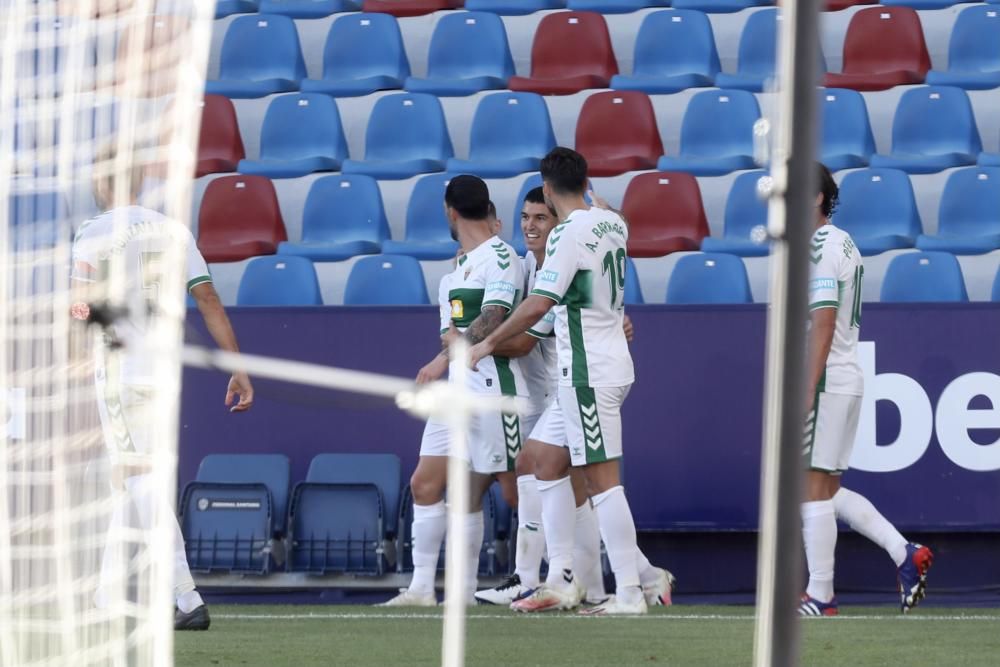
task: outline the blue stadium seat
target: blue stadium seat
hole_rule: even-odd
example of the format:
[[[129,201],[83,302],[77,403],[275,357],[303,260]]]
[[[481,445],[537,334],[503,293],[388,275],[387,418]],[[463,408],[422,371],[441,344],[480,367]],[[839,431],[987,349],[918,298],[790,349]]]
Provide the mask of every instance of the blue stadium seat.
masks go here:
[[[368,175],[329,175],[318,179],[310,187],[304,206],[302,239],[300,243],[280,242],[277,251],[279,255],[297,255],[316,261],[341,261],[357,255],[380,253],[382,242],[390,236],[389,229],[379,188],[377,182]]]
[[[365,161],[345,160],[342,166],[343,173],[364,174],[383,179],[405,179],[421,173],[443,171],[447,159],[453,157],[453,150],[444,115],[438,97],[419,93],[401,93],[383,96],[376,102],[369,117],[366,133],[366,146]]]
[[[753,125],[760,116],[759,104],[751,92],[736,90],[709,90],[695,94],[690,100],[682,121],[679,156],[662,156],[656,168],[660,171],[679,171],[701,176],[720,175],[738,170],[754,168]]]
[[[994,280],[991,293],[991,301],[996,302],[1000,301],[1000,270],[998,270],[997,274]]]
[[[311,19],[322,18],[336,13],[360,11],[360,1],[354,0],[260,0],[260,12],[267,14],[279,14],[298,19]]]
[[[758,184],[761,178],[769,176],[764,170],[755,170],[740,174],[733,182],[727,197],[724,218],[724,231],[722,237],[706,237],[702,239],[701,250],[705,252],[725,253],[748,257],[769,255],[770,245],[766,241],[766,230],[768,211],[768,203],[759,196]],[[753,240],[756,235],[759,240]]]
[[[547,106],[542,97],[533,93],[500,92],[483,97],[479,103],[472,121],[469,156],[468,160],[451,159],[447,160],[447,171],[454,173],[472,173],[484,178],[502,178],[537,170],[541,160],[556,144]]]
[[[890,262],[883,279],[880,300],[884,302],[964,302],[968,301],[964,280],[960,265],[953,255],[942,252],[915,252],[898,255]]]
[[[270,570],[273,527],[271,495],[266,485],[262,483],[228,484],[223,485],[195,481],[187,485],[181,499],[179,521],[184,539],[188,564],[191,570],[197,572],[223,572],[247,574],[266,574]]]
[[[822,114],[821,161],[832,171],[867,166],[876,149],[866,104],[863,96],[855,90],[828,88],[819,91]]]
[[[974,2],[978,0],[883,0],[880,4],[887,6],[899,6],[908,7],[918,11],[950,8],[955,5],[967,2]]]
[[[208,454],[201,460],[195,481],[220,484],[235,484],[262,483],[268,488],[271,497],[272,515],[272,526],[276,535],[283,535],[285,530],[290,482],[290,462],[285,454]]]
[[[840,185],[839,204],[834,212],[833,221],[835,225],[848,232],[863,255],[879,254],[888,250],[913,247],[917,236],[923,231],[911,183],[908,175],[900,170],[871,168],[851,172],[845,175]]]
[[[234,14],[256,13],[259,9],[258,0],[217,0],[215,8],[215,18],[218,19]]]
[[[1000,248],[1000,168],[974,167],[955,171],[949,177],[942,192],[939,207],[937,236],[920,235],[917,240],[917,247],[922,250],[936,250],[959,254],[981,254]]]
[[[682,257],[675,266],[668,283],[666,297],[666,304],[735,304],[752,302],[752,298],[745,266],[740,258],[733,255],[717,253],[698,253]]]
[[[274,178],[294,178],[314,172],[338,170],[342,161],[349,155],[337,105],[332,97],[316,93],[300,93],[280,96],[273,99],[269,105],[262,124],[259,160],[241,160],[238,164],[237,171],[247,174],[258,174]]]
[[[246,266],[238,288],[237,299],[237,306],[293,306],[322,305],[322,299],[314,267],[308,258],[272,255],[253,258]]]
[[[346,284],[344,296],[344,305],[384,306],[423,305],[429,304],[423,273],[418,260],[409,256],[385,254],[365,257],[358,260],[352,268]]]
[[[625,285],[624,292],[624,303],[627,305],[642,305],[645,303],[634,263],[631,258],[626,257]]]
[[[875,154],[871,160],[871,166],[901,169],[910,173],[934,173],[950,167],[975,164],[982,147],[972,108],[967,94],[962,89],[944,86],[926,86],[907,90],[900,99],[894,116],[892,132],[892,153],[888,155]]]
[[[332,572],[378,575],[384,571],[386,561],[383,551],[391,509],[388,502],[390,494],[399,492],[400,467],[398,458],[393,455],[331,454],[316,456],[311,463],[305,481],[296,485],[292,494],[290,517],[290,548],[287,570],[320,574]]]
[[[404,241],[385,240],[382,245],[382,252],[386,254],[405,255],[423,260],[441,260],[455,257],[459,246],[452,238],[448,221],[445,215],[443,205],[445,188],[452,175],[443,173],[425,176],[416,182],[412,189],[407,209],[405,237]]]
[[[568,9],[576,11],[591,11],[606,14],[628,13],[647,8],[664,7],[670,7],[670,0],[568,0]]]
[[[515,71],[503,21],[496,14],[481,12],[455,12],[444,15],[438,22],[430,41],[428,57],[428,73],[426,78],[408,77],[403,86],[411,92],[428,93],[440,96],[466,96],[482,90],[503,89]]]
[[[978,166],[991,167],[1000,167],[1000,153],[994,153],[982,152],[977,161]]]
[[[638,90],[653,94],[670,94],[689,88],[712,86],[714,78],[720,72],[720,65],[711,24],[706,15],[699,11],[685,10],[677,10],[670,12],[652,12],[644,18],[636,38],[633,71],[632,75],[614,75],[611,80],[611,87],[620,90]]]
[[[988,89],[1000,86],[1000,10],[986,5],[974,5],[961,10],[955,22],[950,38],[947,70],[932,70],[927,73],[927,84],[956,86],[968,89]]]
[[[566,7],[566,0],[465,0],[465,8],[470,11],[478,11],[491,12],[501,15],[524,15],[533,13],[537,11],[552,9],[562,9]]]
[[[28,250],[55,246],[64,241],[68,241],[71,234],[70,226],[69,211],[65,195],[60,192],[46,191],[18,192],[9,193],[8,206],[10,242],[13,247]]]
[[[731,88],[759,92],[763,91],[766,82],[775,76],[778,9],[765,9],[749,15],[743,27],[738,47],[737,72],[733,74],[721,72],[715,77],[715,84],[720,88]]]
[[[362,96],[376,91],[402,88],[403,82],[411,73],[397,20],[393,15],[381,13],[359,13],[340,16],[333,21],[325,45],[323,59],[323,74],[321,79],[307,79],[301,82],[301,90],[309,92],[318,92],[336,96]]]
[[[231,98],[256,98],[275,93],[298,90],[299,81],[306,78],[306,70],[294,21],[286,16],[266,15],[239,16],[230,23],[223,40],[220,59],[220,79],[206,81],[206,93],[224,95]]]
[[[729,13],[738,12],[748,8],[773,5],[773,0],[673,0],[671,6],[676,9],[686,9],[702,11],[708,13]]]

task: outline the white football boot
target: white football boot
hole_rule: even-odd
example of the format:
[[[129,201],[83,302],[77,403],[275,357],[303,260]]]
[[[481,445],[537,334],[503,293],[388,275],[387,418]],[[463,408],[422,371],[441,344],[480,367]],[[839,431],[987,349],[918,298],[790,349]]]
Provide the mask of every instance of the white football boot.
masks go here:
[[[657,578],[655,582],[641,587],[647,606],[670,606],[672,603],[672,593],[676,586],[676,578],[667,570],[660,568],[653,568],[657,573]]]
[[[437,606],[437,600],[434,593],[430,593],[426,594],[413,591],[409,589],[400,589],[399,594],[387,601],[375,606],[386,607],[433,607]]]

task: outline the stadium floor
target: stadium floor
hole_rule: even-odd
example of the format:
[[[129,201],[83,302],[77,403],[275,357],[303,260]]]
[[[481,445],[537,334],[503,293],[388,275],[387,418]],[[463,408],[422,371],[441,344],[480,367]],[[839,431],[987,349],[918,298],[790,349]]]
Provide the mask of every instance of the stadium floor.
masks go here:
[[[747,606],[676,605],[641,618],[588,618],[565,614],[516,615],[502,608],[478,607],[469,610],[466,666],[508,665],[552,667],[626,665],[730,666],[750,664],[752,651],[753,611]],[[440,665],[441,610],[391,610],[363,606],[243,605],[213,605],[210,631],[175,633],[175,666],[192,667],[239,665],[271,667],[322,665],[379,666]],[[1000,609],[926,607],[904,617],[889,607],[848,607],[838,617],[805,619],[802,665],[863,667],[904,664],[908,667],[956,665],[967,667],[996,664],[1000,649]]]

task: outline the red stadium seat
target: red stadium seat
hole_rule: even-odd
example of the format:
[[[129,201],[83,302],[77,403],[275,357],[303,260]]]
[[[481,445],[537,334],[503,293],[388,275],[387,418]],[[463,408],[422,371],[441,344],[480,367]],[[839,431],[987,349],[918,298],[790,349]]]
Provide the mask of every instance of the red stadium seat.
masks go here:
[[[875,0],[826,0],[825,7],[825,11],[838,11],[852,7],[862,5],[866,5],[877,4]]]
[[[408,17],[425,15],[436,11],[460,8],[464,6],[464,0],[364,0],[362,11],[367,12],[387,13],[399,17]]]
[[[287,235],[274,188],[270,180],[263,176],[247,175],[234,175],[216,179],[208,185],[202,199],[199,213],[198,246],[207,262],[233,262],[260,255],[275,254],[278,243],[287,240]]]
[[[234,107],[229,98],[219,95],[205,94],[198,148],[198,158],[196,170],[196,178],[210,173],[235,172],[238,162],[246,157]]]
[[[919,17],[913,9],[906,7],[873,7],[858,11],[851,19],[846,34],[843,50],[843,73],[827,73],[825,80],[826,87],[850,88],[861,91],[883,90],[899,85],[923,83],[925,76],[931,65]]]
[[[563,95],[572,94],[588,88],[609,88],[610,78],[619,73],[606,22],[601,14],[589,12],[557,12],[545,16],[539,23],[533,39],[531,62],[531,77],[510,77],[508,88],[515,91],[533,92],[545,95]]]
[[[590,177],[615,176],[630,171],[653,169],[663,150],[662,144],[653,109],[649,98],[645,93],[636,91],[608,91],[594,94],[587,98],[582,107],[576,129],[575,148],[587,159]]]
[[[681,172],[657,172],[638,175],[631,180],[623,196],[622,210],[629,223],[628,254],[633,257],[660,257],[673,252],[698,250],[704,237],[710,234],[698,183],[694,176]]]

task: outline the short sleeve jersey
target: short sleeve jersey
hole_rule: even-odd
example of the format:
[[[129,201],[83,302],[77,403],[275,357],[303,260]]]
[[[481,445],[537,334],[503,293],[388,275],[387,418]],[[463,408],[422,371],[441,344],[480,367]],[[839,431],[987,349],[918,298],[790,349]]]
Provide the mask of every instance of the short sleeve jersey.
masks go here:
[[[634,382],[634,368],[623,330],[627,226],[619,215],[611,211],[592,207],[586,210],[574,210],[565,221],[553,229],[547,240],[545,261],[536,279],[532,294],[547,297],[557,303],[555,329],[557,338],[559,383],[566,386],[613,387],[625,386]]]
[[[861,321],[863,266],[861,255],[849,234],[831,224],[827,224],[820,227],[812,236],[810,248],[810,272],[809,299],[810,311],[825,308],[835,308],[837,312],[834,335],[821,388],[825,392],[839,394],[862,395],[864,386],[862,371],[858,362],[857,348]]]
[[[517,306],[523,296],[524,276],[522,264],[512,247],[498,237],[494,236],[460,258],[454,271],[445,277],[447,305],[441,300],[442,317],[447,306],[450,320],[460,332],[464,332],[479,316],[485,306],[498,306],[510,312]],[[469,373],[471,388],[482,393],[526,396],[526,387],[518,360],[494,355],[479,361],[478,372]],[[439,289],[439,299],[445,297],[445,289]],[[447,328],[448,321],[442,319],[442,329]]]
[[[539,339],[530,352],[518,360],[526,382],[529,401],[529,414],[533,415],[542,413],[556,393],[558,382],[556,338],[554,333],[555,315],[554,309],[550,309],[542,319],[528,330],[528,334]],[[535,257],[532,253],[528,253],[523,260],[525,271],[525,293],[530,293],[536,281],[538,267]]]
[[[129,313],[127,321],[115,325],[117,334],[123,338],[143,332],[150,305],[158,301],[160,285],[165,281],[184,280],[189,291],[199,284],[211,282],[209,270],[188,227],[155,211],[137,205],[112,210],[84,222],[77,231],[72,250],[74,280],[96,284],[102,291],[111,288],[107,282],[112,262],[120,259],[125,280],[122,294]],[[126,345],[120,364],[121,382],[133,384],[153,384],[153,369],[146,353],[132,350]],[[168,252],[183,252],[187,260],[183,268],[174,269],[169,263]]]

